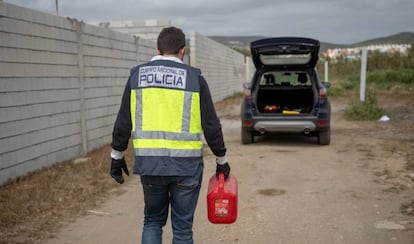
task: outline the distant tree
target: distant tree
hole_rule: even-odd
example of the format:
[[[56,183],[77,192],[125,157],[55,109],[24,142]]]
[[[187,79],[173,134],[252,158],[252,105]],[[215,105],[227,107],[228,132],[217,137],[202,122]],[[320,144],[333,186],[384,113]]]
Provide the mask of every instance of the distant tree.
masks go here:
[[[412,47],[407,50],[407,57],[404,63],[405,68],[409,69],[414,70],[414,43],[412,43],[411,46]]]

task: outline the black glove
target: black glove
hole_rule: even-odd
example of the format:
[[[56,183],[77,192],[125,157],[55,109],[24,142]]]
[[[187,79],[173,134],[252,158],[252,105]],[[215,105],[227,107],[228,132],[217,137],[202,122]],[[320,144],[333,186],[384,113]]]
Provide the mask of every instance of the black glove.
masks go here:
[[[228,162],[225,162],[227,163],[221,165],[221,164],[216,163],[216,177],[218,178],[220,173],[222,172],[224,175],[224,177],[225,181],[228,177],[230,173],[230,167]]]
[[[125,174],[129,176],[129,171],[127,167],[126,162],[124,158],[117,160],[116,159],[112,159],[111,163],[111,167],[110,174],[115,180],[117,183],[122,184],[124,183],[124,179],[122,173],[122,169],[125,173]]]

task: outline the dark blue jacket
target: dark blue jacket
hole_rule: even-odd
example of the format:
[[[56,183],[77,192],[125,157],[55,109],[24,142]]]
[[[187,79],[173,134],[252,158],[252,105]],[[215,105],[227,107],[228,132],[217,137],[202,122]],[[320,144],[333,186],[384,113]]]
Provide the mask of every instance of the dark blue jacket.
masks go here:
[[[216,113],[207,82],[201,74],[187,82],[199,82],[197,86],[200,90],[200,103],[201,119],[204,136],[212,152],[217,156],[224,156],[226,152],[221,125]],[[185,176],[189,176],[193,174],[198,167],[204,163],[202,157],[185,158],[169,157],[135,157],[134,173],[141,175]],[[132,70],[124,91],[120,108],[113,130],[112,148],[118,151],[126,151],[131,134],[132,126],[130,109],[130,103],[131,85],[132,79],[136,79],[139,66],[132,68]],[[178,65],[186,66],[190,70],[195,68],[172,61],[163,60],[150,62],[152,64],[161,64],[164,66],[176,67]]]

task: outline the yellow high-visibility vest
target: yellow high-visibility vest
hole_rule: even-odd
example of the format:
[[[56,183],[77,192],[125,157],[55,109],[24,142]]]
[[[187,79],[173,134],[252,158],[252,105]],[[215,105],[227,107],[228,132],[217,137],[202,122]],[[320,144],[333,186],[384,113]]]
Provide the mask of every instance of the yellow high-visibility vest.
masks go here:
[[[202,134],[199,90],[191,88],[190,82],[198,84],[198,80],[189,81],[187,77],[197,77],[197,76],[187,74],[193,70],[186,70],[185,67],[168,67],[157,65],[150,66],[142,66],[131,86],[130,107],[131,112],[133,145],[136,156],[160,156],[183,157],[200,157],[202,154],[203,143],[202,142]]]

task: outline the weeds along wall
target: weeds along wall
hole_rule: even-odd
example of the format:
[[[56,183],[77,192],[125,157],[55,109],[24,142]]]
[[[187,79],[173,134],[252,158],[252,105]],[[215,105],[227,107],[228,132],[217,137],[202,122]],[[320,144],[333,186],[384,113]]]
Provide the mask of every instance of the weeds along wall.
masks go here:
[[[78,20],[60,17],[5,3],[0,1],[0,185],[10,180],[41,168],[84,155],[89,151],[107,144],[111,142],[112,130],[123,92],[131,67],[149,61],[155,52],[156,43],[105,28],[86,24]],[[243,89],[241,84],[245,81],[246,70],[243,55],[202,35],[196,33],[191,35],[191,64],[201,69],[209,84],[214,101],[218,101]]]

